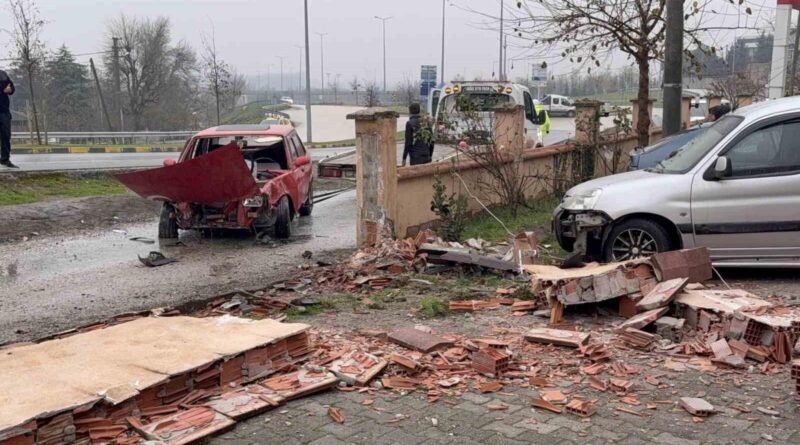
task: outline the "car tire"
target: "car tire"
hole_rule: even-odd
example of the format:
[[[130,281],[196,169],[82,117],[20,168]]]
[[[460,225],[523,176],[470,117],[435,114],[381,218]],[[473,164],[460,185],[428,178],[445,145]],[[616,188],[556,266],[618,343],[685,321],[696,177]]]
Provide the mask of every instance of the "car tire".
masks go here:
[[[570,110],[570,111],[567,112],[567,117],[571,117],[570,118],[575,116],[575,112]]]
[[[312,213],[314,204],[313,203],[313,182],[309,186],[307,199],[299,209],[299,215],[302,217],[310,216]]]
[[[158,237],[161,239],[174,239],[178,238],[178,227],[177,220],[175,216],[175,209],[170,203],[163,203],[160,215],[158,230]]]
[[[613,227],[603,247],[604,260],[608,262],[629,260],[671,250],[672,244],[667,230],[661,225],[653,221],[645,219],[630,219]]]
[[[276,238],[283,239],[290,238],[292,229],[291,226],[291,212],[288,198],[284,196],[279,201],[277,205],[277,215],[275,225],[275,234]]]

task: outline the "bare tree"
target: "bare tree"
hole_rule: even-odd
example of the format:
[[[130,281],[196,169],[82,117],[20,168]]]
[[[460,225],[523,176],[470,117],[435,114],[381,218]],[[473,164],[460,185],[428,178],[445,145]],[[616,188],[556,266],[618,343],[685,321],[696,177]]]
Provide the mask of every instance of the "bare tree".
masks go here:
[[[352,80],[349,82],[349,86],[352,91],[354,92],[355,96],[355,103],[359,105],[359,91],[362,86],[357,76],[354,76]]]
[[[418,80],[413,80],[405,73],[402,80],[397,85],[396,90],[398,97],[404,105],[410,106],[411,104],[419,101],[420,83]]]
[[[205,33],[201,33],[202,51],[203,73],[208,84],[208,87],[215,100],[216,112],[216,124],[220,125],[221,103],[221,99],[226,96],[230,87],[230,70],[226,63],[220,59],[217,52],[214,27],[212,23],[210,37]]]
[[[119,38],[122,51],[120,57],[120,70],[124,78],[129,112],[133,116],[134,130],[142,130],[149,107],[160,104],[177,80],[184,80],[196,74],[196,56],[193,50],[184,42],[173,45],[171,41],[171,26],[168,18],[142,19],[122,15],[108,23],[108,34]],[[108,46],[104,62],[107,68],[112,67],[111,48]]]
[[[374,81],[369,81],[366,85],[364,89],[364,105],[367,107],[375,107],[380,105],[380,90]]]
[[[749,76],[742,73],[731,73],[730,75],[719,78],[713,81],[710,88],[714,94],[718,95],[726,99],[730,102],[732,109],[738,108],[738,96],[748,95],[755,96],[762,92],[766,83],[766,79],[762,82],[753,79]]]
[[[34,0],[8,0],[12,14],[14,28],[12,33],[16,56],[14,61],[24,73],[26,77],[31,106],[32,121],[36,134],[38,144],[42,144],[36,101],[35,88],[35,79],[43,65],[44,57],[44,46],[40,39],[41,32],[46,22],[40,18],[38,8]]]
[[[235,108],[240,98],[247,88],[247,82],[245,76],[233,69],[230,72],[227,82],[227,87],[224,93],[224,98],[223,102],[224,106],[223,111],[228,112]]]
[[[637,99],[639,112],[637,132],[640,146],[648,145],[649,141],[650,116],[647,112],[650,86],[650,69],[653,60],[663,60],[663,48],[665,33],[664,15],[666,0],[535,0],[517,1],[518,10],[509,7],[515,27],[513,32],[518,38],[528,40],[532,47],[544,47],[549,50],[558,49],[563,58],[586,68],[588,72],[597,67],[615,51],[620,51],[628,56],[639,69]],[[705,25],[702,14],[708,6],[706,2],[693,2],[686,7],[684,37],[686,50],[684,51],[691,63],[693,56],[689,50],[698,48],[704,51],[716,52],[717,48],[705,44],[707,31],[714,29]],[[746,13],[751,14],[750,8],[746,8]]]

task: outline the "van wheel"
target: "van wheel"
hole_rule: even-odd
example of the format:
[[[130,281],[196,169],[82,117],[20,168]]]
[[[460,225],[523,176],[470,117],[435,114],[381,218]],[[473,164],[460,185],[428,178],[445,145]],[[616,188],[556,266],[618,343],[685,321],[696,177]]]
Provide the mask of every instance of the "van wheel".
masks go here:
[[[574,117],[576,112],[571,110],[567,112],[567,117]]]
[[[178,227],[177,220],[175,216],[175,209],[170,203],[163,203],[160,215],[158,230],[158,237],[161,239],[173,239],[178,238]]]
[[[618,261],[624,261],[652,255],[656,253],[672,250],[672,244],[666,230],[660,225],[652,221],[644,219],[631,219],[620,224],[613,228],[604,246],[604,257],[607,262]]]
[[[291,214],[288,197],[283,196],[277,204],[277,215],[275,225],[275,236],[281,239],[285,239],[291,237]]]
[[[313,203],[313,181],[309,186],[308,195],[307,199],[299,209],[299,215],[303,217],[310,216],[312,213],[314,204]]]

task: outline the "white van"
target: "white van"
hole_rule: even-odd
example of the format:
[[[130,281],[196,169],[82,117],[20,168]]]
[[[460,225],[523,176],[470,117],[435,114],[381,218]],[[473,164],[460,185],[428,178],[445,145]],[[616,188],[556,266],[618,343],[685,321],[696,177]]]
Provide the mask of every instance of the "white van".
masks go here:
[[[569,97],[553,94],[549,94],[542,99],[541,103],[545,110],[547,110],[550,116],[560,116],[573,117],[575,116],[576,108],[573,101]]]
[[[471,99],[478,107],[478,111],[487,122],[485,131],[490,131],[489,124],[492,114],[492,110],[495,106],[509,103],[523,105],[525,112],[525,146],[529,148],[534,147],[543,142],[544,136],[541,126],[545,121],[546,117],[545,113],[537,113],[532,95],[526,86],[508,82],[486,81],[449,82],[440,89],[432,89],[428,99],[428,110],[434,121],[434,137],[437,141],[444,142],[448,140],[448,134],[452,135],[453,131],[446,129],[445,121],[450,124],[450,129],[463,130],[464,125],[459,125],[458,96],[468,94]]]

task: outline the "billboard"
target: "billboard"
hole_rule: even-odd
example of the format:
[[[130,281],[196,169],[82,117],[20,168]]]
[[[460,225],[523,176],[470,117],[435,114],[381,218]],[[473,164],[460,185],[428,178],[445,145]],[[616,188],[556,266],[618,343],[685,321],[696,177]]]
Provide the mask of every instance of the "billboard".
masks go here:
[[[531,73],[531,85],[535,87],[545,87],[547,83],[547,69],[533,63]]]
[[[435,88],[437,83],[437,65],[421,65],[420,90],[420,95],[424,97],[428,95],[431,89]]]

